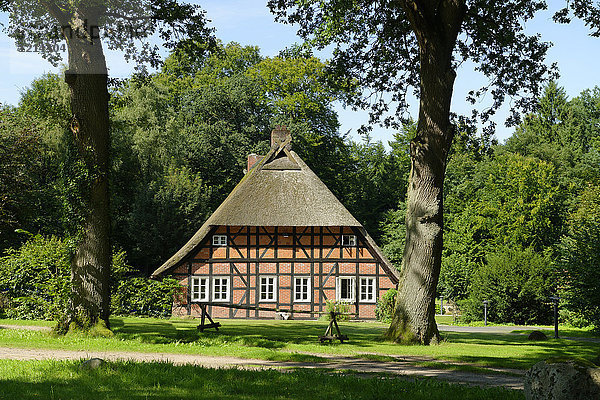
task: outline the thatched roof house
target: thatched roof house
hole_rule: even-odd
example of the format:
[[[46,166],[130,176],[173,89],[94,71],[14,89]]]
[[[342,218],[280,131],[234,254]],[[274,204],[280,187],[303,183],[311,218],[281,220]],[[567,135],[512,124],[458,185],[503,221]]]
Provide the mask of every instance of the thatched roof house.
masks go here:
[[[201,265],[220,263],[247,263],[247,274],[253,274],[260,280],[260,265],[262,261],[272,264],[282,262],[291,263],[290,277],[301,275],[293,271],[294,260],[305,264],[312,259],[313,271],[304,273],[315,279],[315,263],[327,269],[344,262],[355,261],[355,270],[351,273],[358,279],[358,269],[361,263],[376,265],[389,280],[389,284],[383,285],[374,282],[373,292],[386,289],[398,283],[398,273],[363,227],[350,213],[316,175],[291,148],[291,136],[284,127],[273,130],[270,152],[264,157],[249,155],[248,172],[226,199],[187,243],[151,275],[156,277],[162,274],[176,272],[188,282],[193,276],[204,276]],[[339,252],[338,256],[325,260],[322,253],[323,247],[336,248],[356,247],[355,252]],[[282,252],[285,246],[304,249],[304,254],[298,259]],[[220,233],[227,233],[226,245],[219,244],[210,238]],[[260,258],[258,247],[272,248],[271,257]],[[250,299],[250,292],[259,290],[246,282],[243,289]],[[228,250],[219,257],[216,253],[222,247],[236,247],[236,253]],[[262,242],[259,235],[270,235],[269,246]],[[354,236],[353,240],[344,244],[342,236]],[[327,298],[323,287],[314,286],[321,290],[320,297]],[[339,240],[324,240],[322,236],[330,236]],[[287,244],[289,235],[295,238]],[[200,255],[202,247],[208,251]],[[188,267],[175,270],[187,263]],[[368,276],[380,276],[376,272]],[[316,301],[313,306],[320,307]]]

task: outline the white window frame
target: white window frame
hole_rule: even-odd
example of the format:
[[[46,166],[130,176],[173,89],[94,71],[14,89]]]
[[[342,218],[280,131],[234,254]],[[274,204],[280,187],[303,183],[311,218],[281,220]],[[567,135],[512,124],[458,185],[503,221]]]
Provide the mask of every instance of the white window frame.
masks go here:
[[[374,277],[359,277],[359,298],[360,302],[367,303],[376,303],[376,283]]]
[[[209,300],[209,290],[210,286],[208,277],[191,277],[191,301],[196,302],[201,302]],[[204,293],[201,289],[203,285],[204,289]]]
[[[355,247],[357,244],[357,239],[356,235],[342,235],[342,246],[347,247]]]
[[[228,242],[227,237],[227,235],[213,235],[212,238],[212,245],[214,246],[218,246],[222,247],[227,246]]]
[[[342,302],[354,302],[356,297],[356,280],[354,276],[341,276],[336,278],[336,300]],[[351,281],[350,287],[350,296],[342,299],[342,281],[349,280]]]
[[[294,284],[293,288],[294,292],[294,302],[302,303],[303,302],[311,302],[312,298],[312,294],[311,279],[309,276],[295,276],[294,279]],[[297,290],[298,286],[298,281],[303,282],[306,284],[300,283],[300,291]],[[305,294],[306,298],[303,298]]]
[[[229,301],[230,297],[230,281],[229,277],[224,277],[218,276],[220,277],[214,277],[212,283],[212,297],[213,301],[218,302],[225,302]],[[223,287],[225,287],[225,291],[223,293]],[[219,283],[217,286],[217,281]],[[222,282],[225,281],[225,283]]]
[[[278,289],[277,280],[277,276],[273,275],[260,275],[259,278],[259,302],[277,302],[277,293]],[[271,285],[272,291],[263,291],[263,286],[266,285],[268,290]],[[268,283],[269,280],[272,280],[272,282]],[[263,280],[267,281],[263,284]]]

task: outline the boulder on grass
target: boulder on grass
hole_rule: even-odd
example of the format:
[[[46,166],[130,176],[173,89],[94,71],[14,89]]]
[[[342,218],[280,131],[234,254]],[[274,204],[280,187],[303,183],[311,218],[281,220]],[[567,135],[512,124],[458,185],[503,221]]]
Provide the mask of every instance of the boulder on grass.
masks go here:
[[[100,368],[101,366],[105,364],[105,361],[99,358],[91,358],[91,359],[84,361],[79,367],[80,370],[92,370]]]
[[[525,391],[525,396],[527,400],[585,400],[600,399],[600,368],[596,368],[592,363],[581,360],[547,360],[535,364],[526,374],[524,387]]]
[[[538,330],[534,330],[536,331],[532,331],[528,336],[528,340],[535,341],[542,341],[547,340],[547,336],[542,332]]]

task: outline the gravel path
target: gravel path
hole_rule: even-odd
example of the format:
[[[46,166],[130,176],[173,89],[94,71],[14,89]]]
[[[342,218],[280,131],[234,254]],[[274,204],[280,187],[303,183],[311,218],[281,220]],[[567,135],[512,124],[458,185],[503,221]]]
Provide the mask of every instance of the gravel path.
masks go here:
[[[22,330],[43,331],[49,331],[53,328],[45,326],[24,325],[4,325],[0,324],[0,329],[18,329]]]
[[[451,382],[481,386],[499,386],[514,389],[523,389],[523,377],[507,375],[496,373],[475,373],[463,371],[454,371],[443,369],[426,368],[414,365],[412,363],[429,360],[415,357],[401,357],[395,362],[386,362],[374,361],[349,357],[318,354],[319,357],[325,358],[327,362],[315,363],[287,362],[237,358],[182,354],[101,351],[80,351],[14,348],[0,347],[0,359],[27,360],[43,360],[47,359],[62,360],[83,360],[93,358],[116,361],[132,360],[142,362],[168,362],[178,365],[190,364],[210,368],[241,368],[245,369],[300,368],[328,368],[338,370],[349,370],[369,374],[385,373],[407,377],[430,377],[446,380]],[[504,372],[515,372],[510,369]]]

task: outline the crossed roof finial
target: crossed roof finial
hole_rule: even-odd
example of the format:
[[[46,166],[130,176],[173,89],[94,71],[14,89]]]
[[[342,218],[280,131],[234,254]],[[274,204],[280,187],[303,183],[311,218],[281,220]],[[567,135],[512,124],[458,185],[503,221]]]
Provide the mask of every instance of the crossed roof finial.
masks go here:
[[[284,147],[288,150],[291,150],[291,143],[292,139],[291,134],[287,127],[283,125],[278,125],[272,130],[271,137],[271,146],[272,148],[276,146],[280,147]]]

